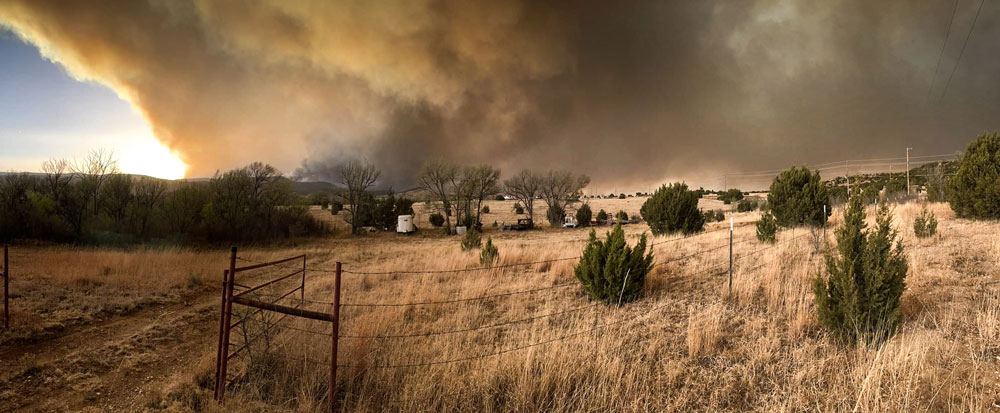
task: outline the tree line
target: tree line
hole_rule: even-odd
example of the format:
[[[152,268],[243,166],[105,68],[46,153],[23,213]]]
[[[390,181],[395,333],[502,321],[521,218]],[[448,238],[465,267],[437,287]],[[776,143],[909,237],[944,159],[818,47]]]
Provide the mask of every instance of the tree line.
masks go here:
[[[561,170],[552,170],[543,173],[525,169],[500,183],[501,170],[490,165],[464,166],[442,160],[436,160],[423,164],[417,180],[420,187],[430,193],[434,200],[441,202],[444,213],[444,221],[445,231],[450,234],[452,215],[456,226],[462,225],[471,228],[481,226],[482,202],[502,192],[518,200],[530,219],[534,220],[536,200],[542,200],[546,206],[546,217],[551,225],[561,225],[565,218],[567,207],[572,203],[579,201],[583,190],[590,182],[590,177]]]
[[[282,238],[325,234],[329,228],[308,214],[308,206],[301,202],[292,190],[291,182],[272,166],[257,162],[225,172],[217,172],[210,180],[201,182],[176,182],[122,173],[112,151],[94,150],[81,160],[52,159],[43,163],[41,174],[7,173],[0,182],[0,240],[28,239],[99,244],[127,244],[152,241],[179,242],[263,242]]]

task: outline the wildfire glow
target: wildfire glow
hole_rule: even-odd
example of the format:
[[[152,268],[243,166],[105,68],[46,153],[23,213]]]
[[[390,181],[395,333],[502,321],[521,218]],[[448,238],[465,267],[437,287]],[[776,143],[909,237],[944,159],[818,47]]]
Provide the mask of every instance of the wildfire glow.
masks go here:
[[[179,157],[150,134],[138,140],[131,146],[120,153],[120,166],[123,172],[131,174],[145,175],[165,179],[184,179],[187,166]]]

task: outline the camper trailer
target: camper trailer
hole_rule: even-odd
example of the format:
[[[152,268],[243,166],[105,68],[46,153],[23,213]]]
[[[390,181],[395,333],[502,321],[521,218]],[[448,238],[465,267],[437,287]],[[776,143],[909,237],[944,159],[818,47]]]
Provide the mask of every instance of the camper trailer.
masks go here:
[[[408,234],[412,233],[416,231],[416,227],[413,223],[413,215],[399,215],[397,223],[397,234]]]

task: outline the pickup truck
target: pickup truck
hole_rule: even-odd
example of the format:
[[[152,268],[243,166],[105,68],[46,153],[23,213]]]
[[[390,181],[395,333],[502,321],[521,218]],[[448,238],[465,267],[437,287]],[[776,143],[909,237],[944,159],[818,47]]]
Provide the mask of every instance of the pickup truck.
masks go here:
[[[501,229],[504,231],[512,230],[517,231],[525,230],[529,230],[534,228],[532,219],[524,218],[518,220],[516,224],[508,224],[504,223]]]

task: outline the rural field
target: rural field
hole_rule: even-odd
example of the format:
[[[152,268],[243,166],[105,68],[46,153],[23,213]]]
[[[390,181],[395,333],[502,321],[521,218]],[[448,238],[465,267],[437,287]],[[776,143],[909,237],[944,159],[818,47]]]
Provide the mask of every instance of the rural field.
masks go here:
[[[514,221],[513,201],[486,201],[492,213],[483,215],[484,232],[499,249],[499,261],[489,269],[480,266],[478,250],[462,251],[458,236],[446,236],[428,223],[424,203],[414,204],[418,233],[406,236],[380,232],[347,237],[342,219],[316,207],[310,213],[340,229],[332,236],[285,240],[265,247],[238,246],[239,266],[306,254],[305,295],[290,298],[302,308],[324,313],[332,311],[335,262],[343,262],[336,404],[345,411],[929,411],[994,411],[1000,406],[1000,222],[957,219],[947,203],[928,204],[940,222],[937,236],[917,239],[912,224],[924,205],[917,202],[891,205],[893,227],[899,231],[909,268],[901,304],[902,326],[884,345],[840,345],[817,322],[811,280],[822,271],[824,250],[833,246],[834,230],[843,224],[842,208],[835,208],[826,233],[805,227],[780,230],[774,245],[759,242],[755,234],[759,212],[734,213],[732,288],[729,292],[730,241],[729,222],[708,222],[701,234],[650,238],[654,265],[639,299],[621,307],[592,302],[572,274],[588,238],[588,228],[544,228],[522,232],[501,232],[491,224]],[[332,331],[329,323],[232,310],[244,327],[233,330],[233,349],[246,348],[230,362],[224,405],[213,401],[223,274],[229,266],[229,249],[143,246],[117,249],[39,243],[10,246],[11,328],[0,333],[0,411],[313,411],[327,409]],[[301,267],[301,260],[238,273],[237,284],[256,285]],[[588,200],[594,211],[637,213],[645,198]],[[650,229],[643,223],[624,226],[629,245]],[[284,291],[276,284],[253,292],[264,299]],[[700,209],[729,209],[718,200],[701,199]],[[876,211],[868,206],[869,226]],[[611,227],[596,228],[599,238]]]

